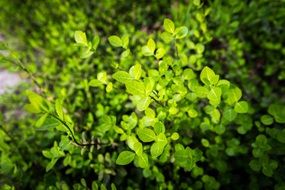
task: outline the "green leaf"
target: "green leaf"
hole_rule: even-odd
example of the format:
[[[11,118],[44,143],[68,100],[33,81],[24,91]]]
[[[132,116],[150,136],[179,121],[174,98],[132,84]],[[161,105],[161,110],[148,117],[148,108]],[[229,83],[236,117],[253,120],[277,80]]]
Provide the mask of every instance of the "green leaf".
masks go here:
[[[105,115],[100,118],[100,122],[99,126],[96,127],[97,133],[103,135],[108,131],[115,125],[114,122],[115,122],[113,117],[106,115]]]
[[[192,69],[188,68],[189,69],[185,69],[183,72],[182,76],[185,80],[189,80],[194,79],[196,78],[196,74],[194,73]]]
[[[155,135],[154,131],[148,128],[138,128],[137,131],[136,130],[138,136],[141,141],[146,142],[150,142],[155,140],[156,139],[156,135]]]
[[[108,92],[108,93],[112,91],[113,89],[113,83],[111,82],[109,82],[106,87],[106,92]]]
[[[130,163],[134,160],[135,156],[135,153],[134,153],[130,151],[124,151],[120,153],[116,161],[116,164],[121,165],[126,165]]]
[[[196,93],[197,97],[204,98],[208,96],[209,92],[209,91],[206,87],[202,86],[199,86],[195,88],[194,91]]]
[[[164,133],[160,133],[157,137],[156,142],[162,142],[166,144],[167,143],[167,139]]]
[[[192,118],[194,118],[198,116],[198,112],[194,109],[192,108],[187,111],[188,115]]]
[[[248,109],[248,103],[245,101],[241,101],[236,103],[234,108],[235,112],[240,113],[247,113]]]
[[[58,158],[55,158],[51,160],[46,167],[46,172],[47,172],[52,169],[58,160]]]
[[[160,36],[165,43],[169,43],[170,42],[174,39],[172,35],[171,34],[167,32],[163,32]]]
[[[175,26],[174,23],[169,19],[168,18],[164,19],[164,21],[163,26],[166,31],[170,33],[174,34],[175,30]]]
[[[199,6],[200,4],[200,0],[193,0],[193,4],[196,6]]]
[[[109,37],[108,40],[111,45],[115,47],[122,47],[123,46],[123,42],[122,42],[121,38],[120,38],[117,36],[113,35]]]
[[[149,96],[152,92],[154,88],[155,84],[155,80],[153,78],[147,77],[149,78],[145,78],[144,82],[145,86],[146,95]]]
[[[218,86],[222,86],[220,87],[224,88],[228,89],[230,86],[230,82],[228,80],[222,79],[221,80],[220,79],[217,85]]]
[[[126,83],[127,92],[133,95],[137,95],[142,97],[146,97],[145,86],[143,82],[141,81],[136,81],[132,80],[134,81],[130,81]]]
[[[83,50],[80,56],[80,58],[85,59],[91,56],[91,54],[92,56],[94,52],[89,50],[90,49],[86,49],[84,50]]]
[[[136,102],[137,108],[139,111],[143,111],[148,108],[150,104],[152,101],[150,97],[142,97],[140,95],[137,104]]]
[[[105,71],[101,71],[103,72],[99,72],[97,75],[97,78],[101,83],[106,84],[107,82],[107,73]]]
[[[281,123],[285,123],[285,105],[279,104],[271,104],[269,107],[268,111],[274,118],[276,122]]]
[[[146,46],[143,46],[142,51],[143,55],[147,56],[151,56],[155,54],[154,53],[156,46],[155,41],[154,43],[153,39],[150,38],[148,41]]]
[[[105,184],[101,184],[100,186],[100,190],[107,190],[107,188]]]
[[[285,143],[285,129],[281,130],[280,129],[280,133],[279,131],[277,135],[277,140],[282,143]]]
[[[211,105],[216,106],[220,104],[222,91],[221,90],[219,87],[212,87],[207,96],[207,97],[209,100]]]
[[[89,82],[89,86],[94,87],[98,87],[102,86],[102,84],[99,80],[95,79],[93,79]]]
[[[202,71],[201,70],[200,78],[202,82],[206,85],[214,85],[218,83],[219,79],[219,75],[215,75],[214,71],[208,67],[206,67],[208,66],[204,67]]]
[[[255,159],[254,159],[250,161],[249,165],[252,170],[256,171],[260,171],[261,167],[261,165],[259,161]]]
[[[87,37],[86,39],[86,34],[84,32],[80,31],[75,31],[74,36],[76,43],[86,46],[88,46]]]
[[[166,52],[164,48],[158,48],[155,55],[156,59],[160,59],[164,56]]]
[[[126,35],[124,35],[121,40],[122,40],[122,47],[125,49],[127,49],[129,44],[129,37]]]
[[[127,139],[127,144],[131,150],[134,150],[135,149],[135,145],[138,141],[139,142],[137,138],[135,137],[137,136],[132,135],[130,136],[128,136]]]
[[[130,53],[130,49],[126,49],[126,50],[122,52],[121,57],[121,58],[125,58],[129,56],[131,52]]]
[[[143,152],[143,148],[142,143],[138,142],[136,142],[133,147],[133,149],[138,156],[141,156]]]
[[[203,53],[205,48],[203,44],[197,44],[195,47],[196,50],[198,54],[202,54]]]
[[[155,114],[156,115],[154,110],[150,108],[149,108],[145,110],[145,116],[149,117],[150,118],[155,118]]]
[[[208,140],[203,138],[201,140],[201,144],[205,147],[209,147],[210,144]]]
[[[133,81],[133,77],[128,73],[124,71],[118,71],[112,75],[113,78],[119,82],[124,83],[124,84],[129,82],[132,81]]]
[[[13,158],[12,155],[5,154],[3,150],[3,153],[1,149],[1,154],[0,167],[0,171],[1,175],[6,174],[11,175],[13,170],[16,166],[17,165],[13,163],[12,158]],[[2,187],[4,186],[0,186]],[[4,188],[0,188],[2,189]]]
[[[25,110],[31,113],[40,113],[41,111],[41,109],[37,106],[32,105],[34,104],[26,104],[24,107]]]
[[[114,183],[112,183],[111,186],[111,190],[117,190],[117,189]]]
[[[92,50],[96,51],[98,46],[100,42],[100,37],[96,35],[97,36],[94,36],[92,43]]]
[[[160,142],[157,142],[153,143],[150,150],[152,157],[156,157],[155,158],[159,156],[163,153],[164,148],[166,145],[166,143]]]
[[[165,131],[165,127],[163,123],[159,121],[160,122],[156,122],[154,126],[154,130],[156,134],[164,133]]]
[[[176,144],[175,147],[175,151],[174,156],[175,162],[178,166],[182,167],[186,170],[189,171],[193,168],[195,161],[195,155],[193,155],[192,150],[188,147],[184,148],[181,144]],[[199,159],[197,158],[196,158],[197,160]]]
[[[212,122],[217,124],[218,122],[219,124],[220,118],[220,113],[218,109],[214,109],[210,114],[211,116]]]
[[[273,118],[269,115],[263,115],[261,118],[261,122],[265,125],[271,125],[273,122]]]
[[[233,88],[228,89],[226,93],[226,97],[227,97],[225,101],[227,104],[232,105],[239,101],[240,97],[241,99],[242,94],[241,90],[237,87],[233,87]]]
[[[48,111],[46,107],[45,105],[44,107],[44,99],[42,97],[35,93],[31,91],[27,91],[26,94],[27,95],[29,100],[31,104],[31,106],[27,106],[26,108],[31,108],[35,110],[30,110],[34,112],[32,113],[38,113],[42,111],[42,110],[47,111]]]
[[[44,123],[46,120],[48,116],[48,113],[43,114],[40,118],[39,118],[35,124],[36,127],[41,127]]]
[[[147,46],[143,46],[142,48],[142,52],[144,56],[152,56],[154,52],[151,51]]]
[[[141,65],[137,63],[138,64],[136,64],[130,68],[129,73],[133,78],[138,80],[141,76],[142,72],[142,70]]]
[[[62,124],[60,123],[59,122],[59,121],[53,117],[48,116],[43,122],[41,126],[42,126],[43,129],[53,129],[58,126]],[[40,125],[38,124],[36,123],[36,125]]]
[[[174,155],[175,161],[178,165],[182,166],[186,164],[187,164],[188,155],[186,151],[184,150],[176,150]]]
[[[62,105],[62,99],[57,99],[55,102],[55,110],[57,114],[60,119],[64,120],[64,115]]]
[[[157,157],[161,155],[162,154],[165,147],[167,143],[167,139],[164,133],[161,133],[157,136],[156,141],[156,142],[152,144],[151,148],[150,152],[151,150],[151,155],[156,158]]]
[[[175,141],[179,139],[179,134],[176,132],[175,132],[171,135],[171,139]]]
[[[236,118],[237,114],[233,109],[229,108],[228,108],[224,111],[223,115],[226,120],[231,121],[232,121]]]
[[[181,39],[187,36],[188,32],[188,28],[184,26],[180,27],[175,30],[175,38],[177,39]]]
[[[154,53],[156,46],[156,45],[153,39],[150,38],[147,43],[147,47],[149,48],[152,53]]]
[[[145,154],[140,155],[142,156],[137,156],[138,166],[141,168],[148,168],[149,166],[148,155],[144,153]]]

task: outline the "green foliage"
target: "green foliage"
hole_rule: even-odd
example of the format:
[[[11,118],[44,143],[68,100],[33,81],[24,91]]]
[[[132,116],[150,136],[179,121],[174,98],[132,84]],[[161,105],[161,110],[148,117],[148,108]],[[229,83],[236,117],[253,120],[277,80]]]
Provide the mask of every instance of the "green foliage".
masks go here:
[[[0,179],[1,189],[117,189],[197,189],[284,189],[284,165],[285,121],[284,78],[284,50],[283,46],[284,6],[280,3],[267,0],[251,1],[178,1],[172,4],[165,0],[154,2],[96,1],[80,2],[73,0],[66,2],[57,0],[45,1],[10,2],[5,0],[0,2],[0,26],[6,45],[1,42],[0,68],[18,70],[29,82],[20,86],[15,94],[0,95]]]
[[[272,115],[274,118],[276,122],[281,123],[285,123],[285,107],[284,105],[272,104],[271,104],[268,109],[268,113]]]

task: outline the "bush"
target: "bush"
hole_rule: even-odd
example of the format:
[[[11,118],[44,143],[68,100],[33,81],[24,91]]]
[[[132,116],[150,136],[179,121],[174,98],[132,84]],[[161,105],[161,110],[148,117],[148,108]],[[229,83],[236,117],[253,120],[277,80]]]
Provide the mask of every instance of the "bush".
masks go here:
[[[120,1],[85,2],[52,0],[45,2],[17,2],[1,1],[0,6],[4,8],[0,15],[2,32],[5,40],[1,45],[1,67],[14,71],[18,68],[22,75],[28,80],[28,84],[21,85],[14,94],[0,95],[0,147],[1,151],[0,172],[2,189],[192,189],[273,189],[285,189],[284,179],[285,129],[281,127],[285,122],[285,101],[282,95],[284,91],[284,62],[281,57],[285,53],[281,43],[284,38],[282,31],[284,12],[281,3],[271,2],[267,0],[246,2],[236,1],[227,2],[198,0],[171,4],[167,1],[160,1],[150,4],[144,1],[131,3]]]

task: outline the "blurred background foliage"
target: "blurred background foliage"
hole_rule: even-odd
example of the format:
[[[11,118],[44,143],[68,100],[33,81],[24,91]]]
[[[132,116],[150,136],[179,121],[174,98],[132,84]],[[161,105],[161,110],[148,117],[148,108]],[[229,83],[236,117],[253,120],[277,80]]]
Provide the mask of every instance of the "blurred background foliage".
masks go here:
[[[8,58],[3,55],[0,59],[0,68],[18,72],[27,81],[17,87],[14,93],[0,95],[0,148],[1,152],[0,167],[0,189],[98,189],[111,188],[112,182],[120,189],[168,188],[191,189],[285,189],[284,177],[285,167],[284,150],[285,136],[285,60],[284,34],[285,18],[285,0],[255,0],[233,0],[229,1],[215,0],[187,0],[132,1],[116,0],[100,1],[52,0],[46,1],[24,0],[0,0],[0,34],[3,38],[2,44],[8,44],[12,56]],[[157,38],[153,33],[160,33],[164,18],[171,18],[178,27],[183,25],[189,28],[189,36],[179,47],[181,60],[198,72],[205,66],[209,66],[220,76],[238,85],[242,90],[244,99],[250,102],[251,112],[243,117],[239,117],[223,134],[209,137],[210,146],[205,134],[198,130],[196,135],[185,140],[184,144],[191,144],[200,148],[204,159],[190,172],[175,168],[171,165],[156,165],[152,172],[153,178],[133,166],[119,167],[114,164],[117,148],[100,148],[92,151],[75,147],[63,156],[59,153],[58,162],[54,169],[45,172],[49,161],[43,156],[42,151],[60,146],[53,141],[64,142],[69,140],[55,131],[48,131],[34,127],[37,118],[23,109],[28,99],[24,93],[26,89],[44,90],[47,100],[53,100],[65,96],[65,108],[77,126],[76,131],[80,134],[87,130],[90,136],[95,133],[91,126],[95,123],[99,125],[104,122],[99,119],[106,114],[121,115],[132,113],[121,105],[128,103],[128,95],[121,93],[114,96],[97,89],[87,89],[85,85],[102,71],[112,72],[113,65],[122,62],[125,69],[133,64],[131,59],[121,60],[108,44],[107,37],[114,34],[129,36],[131,49],[139,49],[141,45],[145,44],[149,36]],[[85,59],[80,58],[80,52],[74,44],[74,33],[78,30],[85,31],[88,38],[98,35],[102,39],[95,55]],[[29,75],[17,67],[12,62],[20,62],[31,72],[42,89],[35,87]]]

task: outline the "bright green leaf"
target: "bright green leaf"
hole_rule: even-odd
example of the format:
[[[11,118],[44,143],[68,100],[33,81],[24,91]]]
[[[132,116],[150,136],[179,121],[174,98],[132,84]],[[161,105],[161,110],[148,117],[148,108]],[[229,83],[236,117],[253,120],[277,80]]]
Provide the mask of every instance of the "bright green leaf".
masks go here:
[[[164,48],[158,48],[155,54],[156,59],[160,59],[164,56],[166,52]]]
[[[154,130],[156,134],[164,133],[165,131],[165,127],[163,123],[159,121],[160,122],[156,122],[154,126]]]
[[[76,43],[78,43],[85,46],[88,46],[87,37],[86,39],[86,34],[84,32],[80,31],[75,31],[74,36]]]
[[[137,156],[138,162],[138,166],[141,168],[148,168],[149,166],[148,155],[144,153],[145,154],[140,155],[142,156]]]
[[[130,53],[130,49],[126,49],[126,50],[122,52],[121,57],[123,59],[129,56],[131,52]]]
[[[216,106],[220,104],[222,91],[221,90],[219,87],[212,87],[207,96],[207,97],[209,100],[211,105]]]
[[[163,26],[166,31],[170,33],[174,34],[175,30],[175,26],[174,23],[169,19],[168,18],[164,19],[164,21]]]
[[[36,127],[41,127],[44,123],[46,120],[48,116],[48,113],[43,114],[40,118],[39,118],[35,124]]]
[[[132,80],[134,81],[130,81],[126,83],[127,92],[133,95],[137,95],[143,97],[145,97],[146,96],[145,87],[144,83],[142,81],[138,81]]]
[[[138,142],[136,142],[133,147],[134,152],[135,150],[136,155],[141,156],[143,152],[143,148],[142,143]]]
[[[156,135],[155,135],[154,131],[148,128],[138,128],[137,130],[137,134],[140,140],[144,142],[150,142],[155,140],[156,139]]]
[[[226,97],[227,97],[225,101],[227,104],[232,105],[239,101],[242,95],[242,94],[241,90],[237,87],[233,87],[233,88],[228,89],[226,93]]]
[[[94,36],[92,43],[92,50],[96,51],[98,46],[100,42],[100,37],[96,35],[97,36]]]
[[[135,157],[135,153],[130,151],[124,151],[120,153],[116,161],[116,164],[121,165],[126,165],[132,162]]]
[[[122,47],[125,49],[127,49],[129,44],[129,37],[126,35],[125,35],[121,38],[122,42]]]
[[[165,43],[169,43],[170,42],[174,39],[172,35],[171,34],[167,32],[163,32],[160,36]]]
[[[99,80],[95,79],[93,79],[89,82],[89,86],[93,87],[97,87],[102,86],[102,84]]]
[[[240,101],[236,103],[234,108],[235,112],[240,113],[247,113],[248,109],[248,103],[245,101]]]
[[[164,148],[166,145],[166,143],[160,142],[157,142],[153,143],[150,150],[152,157],[156,157],[155,158],[159,156],[163,153]]]
[[[142,69],[140,64],[138,63],[136,64],[130,68],[129,73],[133,78],[138,80],[141,76],[142,72]]]
[[[147,43],[147,47],[149,48],[150,52],[152,52],[152,55],[154,53],[156,46],[156,45],[153,39],[150,38]]]
[[[184,26],[180,27],[175,30],[175,37],[176,39],[180,39],[186,37],[188,33],[188,28]]]
[[[97,79],[104,84],[108,83],[107,82],[107,73],[104,71],[100,72],[97,74]]]
[[[179,139],[179,134],[176,132],[175,132],[171,135],[171,139],[175,141]]]
[[[217,84],[217,83],[219,80],[219,75],[215,75],[214,71],[208,67],[206,67],[208,66],[204,67],[202,71],[201,70],[200,78],[202,82],[206,85],[213,85]]]
[[[140,111],[143,111],[148,108],[150,104],[152,101],[150,97],[140,97],[139,100],[136,105],[137,105],[137,109]]]
[[[133,77],[128,73],[124,71],[118,71],[112,75],[113,78],[119,82],[124,83],[125,83],[129,82],[133,80]]]
[[[55,110],[57,114],[60,119],[64,120],[64,116],[62,104],[62,100],[61,99],[57,99],[55,102]]]
[[[122,47],[123,46],[123,42],[122,42],[121,38],[120,38],[117,36],[113,35],[109,37],[108,40],[111,45],[115,47]]]
[[[58,160],[58,158],[54,158],[56,159],[52,159],[48,164],[46,167],[46,172],[47,172],[52,169]]]

